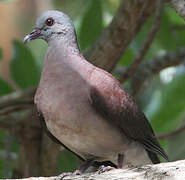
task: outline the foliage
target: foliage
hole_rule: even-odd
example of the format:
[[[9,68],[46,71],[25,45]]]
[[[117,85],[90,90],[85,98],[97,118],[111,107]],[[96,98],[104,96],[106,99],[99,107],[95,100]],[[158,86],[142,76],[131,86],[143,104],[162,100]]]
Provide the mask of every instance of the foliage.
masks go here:
[[[37,86],[38,82],[39,82],[40,72],[36,63],[36,61],[28,48],[21,43],[17,41],[14,41],[13,43],[14,53],[11,61],[10,68],[12,76],[17,85],[21,88],[28,88],[32,87]]]
[[[13,92],[13,90],[11,86],[9,85],[11,84],[9,84],[4,80],[1,78],[0,79],[0,88],[1,86],[0,91],[0,96]]]
[[[174,127],[176,127],[181,123],[185,108],[185,100],[184,102],[185,96],[185,87],[184,82],[185,78],[185,74],[184,74],[177,77],[174,77],[174,80],[163,87],[161,89],[161,97],[158,109],[151,119],[152,124],[153,122],[153,127],[159,132],[167,132],[174,129]]]
[[[91,0],[89,4],[89,6],[87,10],[82,19],[82,22],[80,27],[79,40],[80,46],[82,50],[88,47],[98,38],[101,33],[103,28],[102,5],[102,1],[96,0]],[[89,23],[90,22],[92,23]]]

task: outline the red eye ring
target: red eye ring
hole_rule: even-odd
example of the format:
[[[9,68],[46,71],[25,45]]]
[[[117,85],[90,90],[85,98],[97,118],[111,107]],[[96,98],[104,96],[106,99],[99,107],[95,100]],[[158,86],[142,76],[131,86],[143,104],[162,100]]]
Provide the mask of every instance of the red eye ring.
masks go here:
[[[45,24],[48,26],[52,26],[54,23],[54,19],[52,18],[48,18],[47,20],[46,18]]]

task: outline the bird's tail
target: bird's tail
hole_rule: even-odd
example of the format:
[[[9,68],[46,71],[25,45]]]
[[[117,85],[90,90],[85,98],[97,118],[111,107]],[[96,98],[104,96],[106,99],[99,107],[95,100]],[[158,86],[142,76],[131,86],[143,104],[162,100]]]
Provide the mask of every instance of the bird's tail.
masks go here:
[[[165,159],[168,161],[169,161],[168,157],[164,150],[163,149],[160,145],[155,137],[149,139],[145,139],[145,141],[143,143],[144,146],[146,151],[147,151],[148,155],[153,163],[155,164],[160,163],[160,161],[158,157],[158,155],[160,155]]]
[[[150,151],[146,150],[148,154],[148,155],[151,160],[153,164],[157,164],[160,163],[160,160],[157,154]]]

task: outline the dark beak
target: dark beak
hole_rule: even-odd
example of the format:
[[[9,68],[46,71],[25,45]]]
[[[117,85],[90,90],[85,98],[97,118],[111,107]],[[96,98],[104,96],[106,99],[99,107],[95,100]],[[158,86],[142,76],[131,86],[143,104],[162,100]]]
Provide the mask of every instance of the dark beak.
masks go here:
[[[23,43],[26,43],[30,41],[31,40],[37,39],[40,35],[41,33],[41,29],[35,28],[37,29],[34,29],[31,33],[26,36],[25,37],[23,41]]]

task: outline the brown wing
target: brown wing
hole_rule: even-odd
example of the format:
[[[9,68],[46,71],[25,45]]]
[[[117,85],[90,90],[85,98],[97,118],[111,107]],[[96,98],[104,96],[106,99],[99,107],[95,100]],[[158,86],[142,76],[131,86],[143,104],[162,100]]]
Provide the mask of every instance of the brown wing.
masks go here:
[[[123,133],[129,138],[133,140],[138,141],[143,145],[149,154],[150,158],[153,157],[153,163],[157,162],[155,155],[158,154],[168,160],[168,158],[166,154],[158,142],[155,136],[151,126],[147,119],[142,111],[140,111],[134,100],[129,95],[120,85],[118,81],[114,77],[108,73],[104,71],[98,70],[95,74],[93,78],[93,84],[90,95],[92,105],[96,110],[99,113],[112,123],[113,123],[122,129]]]

